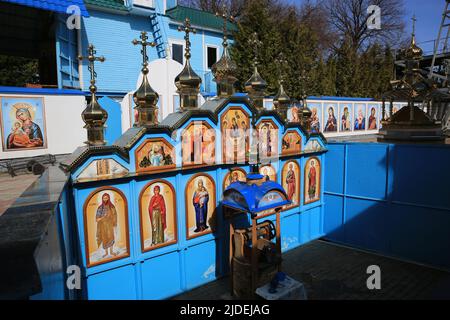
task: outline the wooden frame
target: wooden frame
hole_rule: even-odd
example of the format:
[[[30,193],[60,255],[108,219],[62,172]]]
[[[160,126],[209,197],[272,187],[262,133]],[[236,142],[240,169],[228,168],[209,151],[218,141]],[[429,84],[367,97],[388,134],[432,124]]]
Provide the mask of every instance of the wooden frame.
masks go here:
[[[22,151],[33,150],[48,149],[47,133],[45,105],[45,101],[44,96],[0,96],[0,129],[2,140],[2,152],[9,152]],[[42,104],[42,111],[43,133],[42,131],[43,137],[43,147],[22,148],[12,149],[7,149],[5,144],[7,136],[4,130],[5,129],[3,119],[4,118],[2,109],[4,108],[2,106],[4,98],[9,99],[40,99]]]
[[[322,174],[321,176],[322,170],[322,165],[320,160],[316,157],[312,157],[308,159],[307,159],[305,163],[304,172],[304,182],[303,187],[304,205],[305,205],[320,201],[321,199],[321,188]],[[315,160],[319,164],[319,168],[318,172],[319,176],[318,183],[318,195],[319,195],[318,199],[312,200],[307,200],[306,193],[307,192],[306,187],[306,182],[307,176],[308,176],[306,172],[308,165],[308,163],[313,160]]]
[[[284,178],[283,173],[287,167],[290,163],[294,163],[296,166],[298,170],[298,176],[296,179],[296,187],[298,190],[298,203],[295,205],[284,206],[281,211],[286,211],[300,206],[301,202],[301,175],[301,167],[297,160],[293,159],[294,160],[289,160],[284,163],[281,173],[281,180],[282,178],[281,184],[284,189]]]
[[[178,235],[177,216],[176,199],[177,199],[175,190],[172,184],[166,180],[162,179],[159,179],[148,182],[142,189],[139,194],[138,202],[139,208],[140,235],[141,249],[141,253],[149,252],[157,249],[175,244],[178,242]],[[160,244],[151,247],[145,250],[145,242],[143,228],[143,223],[142,218],[143,220],[142,203],[142,198],[145,192],[153,185],[158,183],[165,184],[170,188],[173,194],[173,212],[174,234],[174,239],[170,241]]]
[[[302,152],[302,148],[303,140],[301,135],[297,130],[293,129],[287,129],[285,133],[282,138],[282,143],[287,136],[288,134],[293,133],[297,134],[299,139],[300,145],[300,147],[298,151],[283,151],[283,146],[282,144],[281,153],[282,156],[291,155],[298,155]]]
[[[238,171],[242,173],[243,173],[246,177],[247,173],[244,169],[240,168],[236,168],[234,169],[230,169],[230,171],[228,171],[224,177],[222,184],[222,192],[225,191],[226,187],[225,186],[227,180],[234,171]]]
[[[225,117],[229,112],[234,111],[240,111],[247,117],[248,123],[248,130],[251,130],[251,118],[247,111],[242,108],[243,107],[237,106],[231,106],[223,112],[220,117],[220,124],[219,122],[220,127],[222,156],[222,164],[231,164],[233,163],[228,163],[224,160],[227,159],[227,158],[225,154],[225,145],[226,147],[225,138],[223,125],[223,121]],[[246,144],[245,149],[245,163],[249,163],[249,155],[251,144],[250,142],[251,136],[250,134],[248,137],[246,135],[245,144]],[[238,163],[238,159],[234,158],[233,164],[234,162],[234,164]]]
[[[141,144],[136,150],[134,154],[135,155],[135,159],[136,173],[141,174],[141,173],[158,172],[167,171],[165,170],[176,168],[176,156],[175,147],[169,142],[164,138],[149,138],[144,140]],[[170,154],[173,156],[172,159],[173,164],[171,165],[158,166],[153,168],[151,168],[153,167],[140,169],[139,164],[138,154],[140,150],[141,150],[149,143],[153,143],[158,142],[162,142],[170,146],[171,150]]]
[[[216,133],[217,133],[207,121],[203,120],[197,120],[193,119],[186,127],[183,131],[184,132],[188,132],[191,127],[197,125],[201,126],[205,126],[208,130],[214,130],[214,162],[213,164],[209,164],[204,161],[203,153],[202,156],[202,164],[185,164],[184,161],[183,134],[182,132],[180,136],[181,150],[181,166],[185,168],[201,167],[206,166],[212,166],[216,164],[217,160],[216,146],[217,138]],[[203,146],[203,141],[202,143],[202,148]]]
[[[189,240],[200,237],[205,235],[210,234],[213,232],[211,225],[210,225],[208,230],[191,236],[189,234],[189,214],[188,205],[190,204],[190,200],[192,200],[193,199],[188,199],[187,192],[187,188],[191,182],[200,176],[203,176],[211,180],[215,192],[209,194],[211,198],[211,194],[214,196],[213,201],[211,203],[215,204],[214,205],[213,215],[216,210],[217,210],[216,195],[217,190],[216,189],[216,185],[215,181],[209,174],[205,173],[198,173],[196,174],[195,174],[187,181],[186,186],[184,191],[185,193],[185,219],[186,239]],[[217,222],[217,217],[216,220],[215,222]]]
[[[251,219],[252,223],[251,227],[252,237],[251,264],[252,275],[251,278],[251,292],[256,296],[255,290],[257,289],[258,273],[259,264],[257,251],[255,249],[257,246],[257,224],[258,220],[262,219],[275,214],[276,216],[276,240],[275,244],[277,253],[282,254],[281,247],[281,225],[280,208],[276,209],[275,208],[273,213],[261,216],[257,216]],[[229,225],[229,257],[230,279],[230,290],[231,296],[234,296],[234,269],[233,265],[234,249],[234,237],[235,229],[233,225],[233,218],[228,221]],[[279,273],[282,269],[282,259],[277,264],[277,269]],[[226,210],[232,210],[234,209],[228,208],[223,209]]]
[[[91,192],[86,199],[83,208],[83,216],[84,234],[85,250],[86,260],[86,264],[88,268],[118,260],[124,259],[130,257],[130,250],[129,227],[128,202],[124,194],[120,189],[114,187],[108,186],[104,186],[106,187],[101,187]],[[97,262],[91,263],[90,259],[89,250],[89,238],[87,224],[87,205],[96,194],[106,190],[110,190],[115,192],[119,194],[124,202],[125,213],[125,222],[126,242],[127,254],[122,256],[114,257]]]

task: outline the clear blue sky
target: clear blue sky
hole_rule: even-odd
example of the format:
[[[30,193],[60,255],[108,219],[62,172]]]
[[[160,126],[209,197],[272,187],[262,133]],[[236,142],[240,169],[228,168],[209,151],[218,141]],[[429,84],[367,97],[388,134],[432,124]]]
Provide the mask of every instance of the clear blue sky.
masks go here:
[[[430,40],[436,39],[438,34],[439,28],[441,22],[442,16],[446,1],[444,0],[404,0],[405,15],[404,19],[406,24],[406,29],[404,30],[410,34],[412,30],[412,24],[411,17],[415,14],[417,18],[416,29],[416,38],[419,43]],[[426,55],[430,51],[432,51],[432,43],[425,44],[423,42],[421,45]],[[300,4],[305,0],[281,0],[290,4]],[[440,36],[444,37],[445,35]]]

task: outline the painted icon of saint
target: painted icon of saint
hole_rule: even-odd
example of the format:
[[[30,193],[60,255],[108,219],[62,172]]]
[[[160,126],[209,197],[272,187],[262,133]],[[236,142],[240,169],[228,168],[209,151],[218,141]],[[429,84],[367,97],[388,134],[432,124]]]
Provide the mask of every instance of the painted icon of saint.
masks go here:
[[[163,157],[161,146],[157,144],[154,144],[151,148],[149,154],[149,159],[152,166],[160,166],[164,165],[164,155]]]
[[[299,118],[298,113],[299,108],[297,107],[292,107],[291,110],[291,122],[296,123],[300,122]]]
[[[317,108],[313,108],[312,110],[311,121],[311,131],[314,133],[319,133],[320,131],[320,122],[318,114],[318,112]]]
[[[317,174],[314,161],[311,161],[311,166],[309,170],[308,177],[308,191],[309,199],[312,200],[315,198],[316,191],[317,185]]]
[[[165,242],[164,233],[167,227],[166,218],[166,206],[164,197],[160,193],[160,186],[155,186],[153,190],[153,195],[150,201],[148,210],[151,224],[152,232],[152,245],[156,245],[161,244]]]
[[[271,132],[269,124],[265,124],[262,128],[260,134],[261,147],[261,151],[262,157],[269,156],[271,156],[272,148],[271,143],[272,145]]]
[[[296,191],[296,178],[294,170],[294,164],[292,163],[289,164],[289,169],[286,176],[286,183],[288,187],[287,190],[288,188],[287,192],[288,200],[293,200],[293,197]]]
[[[110,200],[110,196],[107,192],[102,195],[102,204],[98,208],[96,213],[97,233],[96,231],[97,246],[100,247],[101,245],[105,252],[103,259],[109,255],[114,256],[118,255],[113,250],[115,242],[115,229],[117,226],[117,212],[115,207]]]
[[[364,110],[360,109],[358,110],[358,114],[355,120],[354,130],[365,130],[365,116],[363,115],[363,111]]]
[[[343,112],[343,114],[341,118],[341,131],[351,131],[351,124],[349,108],[348,107],[344,107]]]
[[[196,229],[193,231],[196,233],[202,232],[208,229],[207,222],[208,206],[209,198],[209,194],[206,188],[205,188],[203,180],[199,180],[197,184],[197,188],[193,195],[193,205],[195,210],[196,218]]]
[[[13,127],[10,133],[7,138],[7,148],[10,149],[18,148],[43,147],[43,137],[42,132],[40,128],[37,124],[32,121],[32,117],[30,111],[26,108],[19,108],[16,112],[16,118],[18,121],[14,123]]]
[[[334,114],[334,108],[330,107],[329,106],[328,113],[328,117],[326,125],[324,131],[327,132],[336,132],[337,130],[337,120]]]
[[[375,130],[377,129],[377,125],[376,110],[375,108],[371,108],[371,114],[368,121],[369,121],[368,126],[368,130]]]

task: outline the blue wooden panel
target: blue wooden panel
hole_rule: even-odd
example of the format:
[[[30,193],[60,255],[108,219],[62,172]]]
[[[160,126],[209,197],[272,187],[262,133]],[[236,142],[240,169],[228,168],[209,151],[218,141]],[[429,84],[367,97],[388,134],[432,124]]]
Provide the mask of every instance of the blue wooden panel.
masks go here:
[[[395,231],[392,235],[391,248],[391,254],[404,257],[408,259],[446,268],[450,268],[450,213],[447,211],[443,211],[411,206],[393,205],[390,213],[391,217],[389,222]]]
[[[387,157],[386,153],[387,145],[383,144],[348,144],[347,167],[347,193],[353,195],[372,198],[385,199],[386,189],[387,169],[386,165],[387,161]]]
[[[326,147],[330,150],[325,155],[326,160],[330,165],[326,169],[324,190],[325,192],[344,193],[344,176],[345,144],[332,144]]]
[[[112,144],[120,137],[122,133],[121,120],[121,105],[116,101],[108,97],[102,97],[99,101],[99,105],[106,110],[108,114],[108,118],[106,124],[105,137],[105,141],[106,139],[108,145]]]
[[[91,300],[129,300],[136,299],[137,297],[135,274],[135,267],[132,265],[129,265],[115,269],[108,270],[108,272],[104,272],[90,276],[87,280],[87,297]]]
[[[386,204],[382,202],[373,201],[369,200],[348,198],[346,205],[346,212],[344,229],[345,231],[345,241],[359,247],[377,251],[386,252],[389,248],[389,240],[391,233],[391,227],[389,223],[389,213],[388,215]]]
[[[450,178],[450,171],[448,168],[450,161],[450,148],[445,146],[431,147],[409,146],[395,146],[395,169],[393,200],[411,203],[423,204],[438,207],[450,208],[449,184]]]
[[[144,261],[141,265],[141,275],[143,299],[149,299],[154,300],[167,298],[181,292],[180,259],[178,252],[172,253],[160,256]]]
[[[322,236],[321,229],[321,207],[315,207],[300,214],[299,219],[299,234],[300,244],[304,244],[314,239],[316,239]]]
[[[294,214],[289,216],[283,217],[281,220],[281,246],[283,252],[292,249],[296,247],[300,244],[299,231],[299,214]]]
[[[216,279],[216,268],[220,263],[220,256],[216,254],[217,247],[215,241],[210,241],[208,242],[199,244],[188,248],[185,252],[185,259],[186,285],[187,289],[191,289]]]
[[[340,196],[325,194],[324,217],[324,222],[323,226],[326,237],[332,240],[339,240],[343,236],[342,232],[343,214],[343,204],[344,200],[343,196]]]

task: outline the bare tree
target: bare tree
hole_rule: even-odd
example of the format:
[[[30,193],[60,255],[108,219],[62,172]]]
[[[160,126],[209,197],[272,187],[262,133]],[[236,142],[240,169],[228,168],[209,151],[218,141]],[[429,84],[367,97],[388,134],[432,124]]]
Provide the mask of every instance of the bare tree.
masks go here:
[[[245,5],[245,0],[181,0],[180,3],[186,5],[213,13],[220,12],[225,4],[230,11],[230,12],[235,18],[240,16]]]
[[[328,13],[331,25],[341,41],[349,41],[350,46],[355,50],[363,49],[375,42],[381,42],[393,46],[401,40],[404,27],[403,17],[404,11],[403,4],[403,0],[329,0],[323,2]],[[381,29],[370,29],[368,26],[368,21],[371,15],[367,10],[370,5],[377,5],[381,10]],[[337,47],[341,43],[335,43],[333,47]]]
[[[315,1],[307,0],[303,2],[299,9],[299,21],[301,24],[310,28],[317,38],[320,48],[322,52],[326,52],[332,45],[336,38],[336,33],[332,30],[326,7],[322,1]]]

